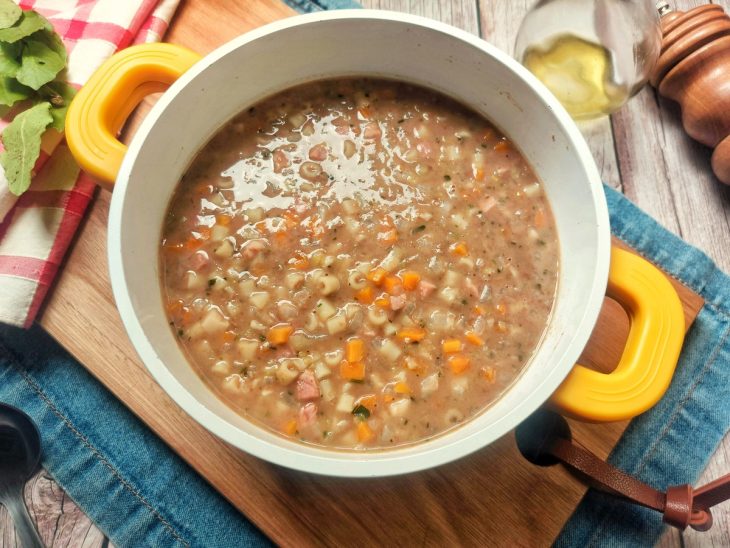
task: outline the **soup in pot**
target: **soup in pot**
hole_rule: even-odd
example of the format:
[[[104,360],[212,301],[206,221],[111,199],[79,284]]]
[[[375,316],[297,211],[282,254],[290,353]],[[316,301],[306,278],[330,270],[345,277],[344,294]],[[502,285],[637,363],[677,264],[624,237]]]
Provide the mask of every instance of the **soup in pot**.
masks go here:
[[[556,292],[559,252],[554,221],[540,181],[514,145],[483,117],[442,94],[409,84],[380,79],[338,79],[308,83],[276,94],[247,109],[221,129],[190,164],[169,206],[161,242],[162,288],[170,324],[196,372],[231,407],[244,416],[283,435],[310,444],[350,450],[380,449],[422,441],[458,426],[493,403],[527,365],[546,328]]]

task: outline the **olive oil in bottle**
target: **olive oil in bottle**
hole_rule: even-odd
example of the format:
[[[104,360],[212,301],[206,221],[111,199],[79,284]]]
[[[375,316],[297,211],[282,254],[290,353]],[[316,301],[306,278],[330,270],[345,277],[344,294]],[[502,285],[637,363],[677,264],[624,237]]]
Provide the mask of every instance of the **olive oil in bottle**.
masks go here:
[[[627,100],[631,92],[628,86],[616,83],[612,55],[603,45],[590,42],[571,34],[564,34],[555,38],[546,49],[534,45],[525,51],[522,60],[523,64],[545,84],[575,119],[593,118],[615,111]]]

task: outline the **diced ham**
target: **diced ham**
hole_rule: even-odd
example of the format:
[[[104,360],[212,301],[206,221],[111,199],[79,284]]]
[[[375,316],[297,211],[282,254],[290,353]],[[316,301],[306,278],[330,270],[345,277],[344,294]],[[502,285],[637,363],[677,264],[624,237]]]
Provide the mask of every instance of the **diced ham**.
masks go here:
[[[464,285],[467,292],[470,297],[475,298],[479,297],[479,290],[471,278],[467,277],[465,280]]]
[[[204,268],[209,265],[210,259],[207,253],[203,250],[199,250],[192,254],[188,260],[188,266],[196,272],[200,272]]]
[[[418,284],[417,289],[420,297],[424,298],[429,296],[437,287],[436,285],[425,280],[421,280]]]
[[[282,170],[290,165],[290,161],[284,151],[278,149],[273,152],[273,167],[275,173],[281,173]]]
[[[242,255],[247,259],[252,259],[257,256],[260,252],[264,250],[266,246],[264,242],[260,240],[250,240],[243,246],[242,251]]]
[[[300,401],[314,400],[320,398],[320,391],[316,379],[312,370],[306,370],[296,379],[296,399]]]
[[[368,139],[379,139],[382,135],[381,130],[377,123],[372,122],[366,125],[363,132],[363,138]]]
[[[497,202],[494,197],[491,196],[479,201],[479,208],[482,213],[486,213],[495,206]]]
[[[395,311],[402,309],[406,303],[406,295],[392,295],[390,298],[390,305],[392,310]]]
[[[328,158],[328,151],[327,147],[323,142],[312,147],[309,151],[309,159],[313,161],[322,161]]]
[[[313,403],[309,402],[302,406],[299,411],[297,424],[300,429],[314,424],[316,420],[318,409],[317,405]]]

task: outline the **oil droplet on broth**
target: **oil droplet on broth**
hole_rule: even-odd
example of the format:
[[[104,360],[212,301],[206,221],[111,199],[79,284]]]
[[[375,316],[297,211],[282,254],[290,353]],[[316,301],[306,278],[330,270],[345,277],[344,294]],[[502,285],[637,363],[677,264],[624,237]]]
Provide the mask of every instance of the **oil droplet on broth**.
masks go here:
[[[612,78],[614,73],[610,52],[601,45],[587,41],[572,35],[560,35],[546,49],[531,47],[524,54],[523,63],[532,73],[546,85],[575,119],[587,119],[610,113],[622,106],[629,97],[630,91],[627,86],[615,83]]]

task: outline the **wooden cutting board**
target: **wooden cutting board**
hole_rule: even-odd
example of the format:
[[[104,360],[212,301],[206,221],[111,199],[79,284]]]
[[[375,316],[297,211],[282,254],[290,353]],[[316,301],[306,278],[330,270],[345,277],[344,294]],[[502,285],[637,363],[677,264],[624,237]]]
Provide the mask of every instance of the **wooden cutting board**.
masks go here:
[[[318,477],[289,471],[250,457],[214,437],[182,412],[148,375],[127,338],[112,299],[106,263],[106,226],[110,195],[103,191],[98,194],[42,316],[41,324],[108,388],[222,494],[276,542],[286,546],[327,545],[445,545],[450,544],[549,545],[586,490],[559,467],[537,469],[520,458],[511,434],[469,457],[434,470],[400,477],[369,480],[348,480]],[[190,0],[183,2],[166,39],[203,53],[252,28],[294,13],[277,0],[249,0],[245,2]],[[608,371],[618,361],[629,323],[619,306],[607,300],[601,318],[581,362]],[[618,439],[627,423],[593,424],[573,423],[576,440],[604,458]],[[684,305],[688,327],[704,301],[678,282],[674,282]]]

